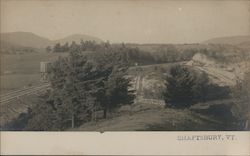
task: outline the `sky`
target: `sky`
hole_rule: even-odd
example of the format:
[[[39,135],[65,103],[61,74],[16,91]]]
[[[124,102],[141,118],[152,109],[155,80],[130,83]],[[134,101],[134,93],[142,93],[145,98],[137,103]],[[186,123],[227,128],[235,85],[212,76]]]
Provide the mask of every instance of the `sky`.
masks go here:
[[[97,37],[105,41],[108,40],[113,43],[115,42],[136,43],[192,43],[201,42],[211,38],[228,36],[245,35],[250,35],[250,1],[246,0],[181,0],[175,1],[171,0],[167,1],[161,0],[149,0],[145,1],[141,0],[122,0],[118,1],[98,0],[91,1],[85,0],[49,0],[1,0],[1,16],[0,32],[13,32],[18,31],[31,32],[50,39],[59,39],[72,34],[85,34]]]

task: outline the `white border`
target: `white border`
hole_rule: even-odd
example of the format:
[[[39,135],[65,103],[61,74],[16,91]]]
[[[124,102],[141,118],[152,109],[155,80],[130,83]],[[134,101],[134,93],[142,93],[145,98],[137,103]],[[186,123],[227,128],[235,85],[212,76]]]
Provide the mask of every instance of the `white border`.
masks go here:
[[[178,132],[107,132],[103,133],[95,132],[1,132],[1,155],[75,155],[243,155],[245,156],[250,155],[250,132],[232,131],[206,131]],[[225,135],[235,135],[235,140],[187,140],[183,141],[177,140],[178,136],[185,136],[201,135],[199,136],[208,135],[221,135],[225,138]]]

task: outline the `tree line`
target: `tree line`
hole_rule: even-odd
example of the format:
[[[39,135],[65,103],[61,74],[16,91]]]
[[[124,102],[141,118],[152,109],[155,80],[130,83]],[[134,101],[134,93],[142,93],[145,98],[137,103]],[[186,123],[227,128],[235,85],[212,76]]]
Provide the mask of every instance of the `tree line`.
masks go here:
[[[210,45],[202,46],[198,48],[192,47],[184,48],[180,48],[181,45],[154,45],[148,46],[153,50],[145,50],[144,45],[133,45],[121,43],[119,44],[111,44],[108,42],[98,43],[94,41],[84,41],[82,40],[79,44],[74,41],[70,44],[67,42],[63,44],[57,43],[52,47],[49,46],[46,48],[48,52],[68,52],[77,49],[83,51],[88,51],[99,52],[108,51],[115,48],[122,47],[124,52],[130,60],[132,64],[136,63],[140,65],[156,64],[161,63],[169,63],[174,62],[187,61],[191,60],[193,56],[197,53],[201,53],[206,55],[220,62],[226,63],[232,61],[232,59],[236,59],[235,55],[230,56],[226,56],[228,52],[233,53],[237,52],[239,54],[239,50],[235,47],[227,47],[220,45]],[[239,55],[245,55],[243,52]]]
[[[75,41],[70,42],[72,43],[67,42],[63,44],[59,43],[59,42],[52,46],[47,46],[46,49],[47,52],[69,52],[75,49],[77,49],[83,51],[95,51],[105,48],[110,47],[110,45],[109,41],[101,43],[98,43],[94,41],[85,41],[81,40],[80,43],[76,43]]]
[[[46,49],[47,52],[68,52],[77,49],[82,51],[86,51],[101,52],[109,50],[109,51],[113,49],[122,48],[124,53],[126,53],[127,56],[131,62],[140,64],[141,65],[153,64],[162,63],[166,63],[180,61],[186,61],[191,59],[194,54],[198,52],[198,51],[193,49],[189,49],[184,52],[179,52],[175,46],[171,45],[166,48],[162,48],[161,46],[154,52],[153,53],[142,50],[140,48],[136,47],[130,47],[129,44],[123,44],[125,43],[117,44],[110,44],[109,42],[97,43],[94,41],[84,41],[82,40],[79,44],[74,41],[70,44],[67,42],[63,44],[59,43],[56,43],[53,47],[49,46]]]

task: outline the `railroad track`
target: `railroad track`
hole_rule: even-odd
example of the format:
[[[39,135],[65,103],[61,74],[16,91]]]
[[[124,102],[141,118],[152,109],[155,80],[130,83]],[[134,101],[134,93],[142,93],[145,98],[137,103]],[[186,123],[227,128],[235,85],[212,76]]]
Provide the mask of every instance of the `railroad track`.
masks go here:
[[[235,78],[232,78],[236,75],[226,75],[222,73],[222,72],[217,69],[213,69],[206,67],[195,66],[187,65],[188,66],[194,67],[195,68],[201,71],[203,71],[207,73],[208,75],[218,79],[224,83],[228,84],[229,85],[235,85],[236,81],[232,80]]]
[[[9,102],[20,97],[27,95],[35,94],[39,92],[43,91],[49,88],[50,86],[50,84],[49,83],[45,83],[40,85],[27,88],[14,91],[12,91],[12,92],[0,95],[0,104],[4,104]]]
[[[221,73],[220,72],[220,71],[215,70],[207,68],[208,67],[201,68],[203,67],[196,67],[199,69],[203,71],[208,73],[209,74],[210,74],[215,77],[219,78],[219,79],[224,81],[222,82],[225,82],[231,85],[235,85],[235,81],[233,81],[232,77],[229,77]]]

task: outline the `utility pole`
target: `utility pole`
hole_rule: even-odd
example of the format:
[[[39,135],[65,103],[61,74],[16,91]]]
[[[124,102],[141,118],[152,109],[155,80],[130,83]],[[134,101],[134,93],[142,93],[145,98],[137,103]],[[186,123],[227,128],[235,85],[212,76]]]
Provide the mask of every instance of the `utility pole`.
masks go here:
[[[74,124],[74,114],[72,114],[71,119],[71,127],[74,128],[75,127]]]

